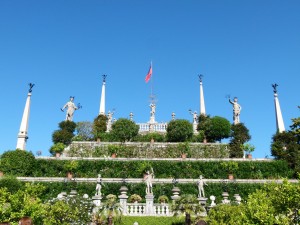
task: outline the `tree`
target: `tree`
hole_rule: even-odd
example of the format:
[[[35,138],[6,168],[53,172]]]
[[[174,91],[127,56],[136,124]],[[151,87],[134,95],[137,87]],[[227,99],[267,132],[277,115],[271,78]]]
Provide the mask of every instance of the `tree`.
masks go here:
[[[59,123],[59,127],[60,129],[53,132],[52,136],[52,140],[54,144],[58,143],[62,143],[67,146],[68,145],[72,142],[72,138],[74,137],[74,132],[76,127],[76,123],[75,123],[71,121],[63,121]]]
[[[169,142],[183,142],[187,141],[192,138],[193,134],[193,128],[191,123],[187,120],[182,119],[178,119],[176,120],[172,120],[172,121],[168,123],[166,137]]]
[[[191,216],[196,216],[201,212],[205,210],[203,208],[200,204],[195,195],[187,194],[186,195],[182,195],[180,199],[175,201],[172,205],[172,209],[174,213],[174,216],[185,214],[185,225],[191,225]]]
[[[271,154],[275,157],[275,159],[283,160],[287,161],[290,167],[296,171],[294,172],[300,172],[300,145],[296,142],[298,142],[298,139],[293,132],[289,131],[288,132],[284,132],[275,134],[272,138],[271,150]]]
[[[17,149],[12,151],[7,151],[2,154],[0,158],[1,159],[0,164],[0,171],[4,172],[4,174],[12,175],[25,176],[31,176],[33,171],[34,171],[36,163],[36,160],[34,156],[31,152],[29,152],[22,150]]]
[[[44,221],[44,225],[61,224],[59,225],[79,224],[77,225],[85,224],[89,224],[91,218],[89,214],[92,206],[86,199],[82,197],[77,195],[78,196],[68,196],[61,199],[55,199],[45,204],[45,209],[46,209]]]
[[[232,124],[231,127],[231,137],[229,145],[230,149],[229,153],[231,158],[239,158],[243,157],[244,154],[243,145],[245,143],[251,139],[248,128],[242,123],[237,123],[239,124]]]
[[[66,146],[62,143],[59,142],[51,146],[50,151],[51,154],[54,155],[57,153],[62,153]]]
[[[93,123],[92,123],[88,121],[83,121],[81,122],[77,122],[76,127],[76,133],[77,133],[75,137],[74,138],[78,139],[76,140],[85,141],[90,141],[94,139],[93,128]]]
[[[116,137],[117,140],[122,142],[129,141],[133,138],[138,135],[139,127],[132,121],[128,119],[123,118],[119,118],[114,124],[113,122],[111,134],[115,137]]]
[[[244,213],[245,211],[245,206],[243,205],[236,205],[220,204],[210,210],[208,214],[209,220],[209,224],[212,225],[242,225],[246,224],[246,218]]]
[[[209,132],[210,126],[210,115],[199,114],[201,115],[198,118],[198,122],[197,129],[199,133],[203,135],[203,142],[207,143],[207,137],[206,137],[208,130]]]
[[[97,116],[94,120],[92,130],[93,134],[95,138],[100,138],[101,136],[101,134],[105,133],[107,129],[107,121],[108,119],[106,115],[103,115],[101,114]]]
[[[12,223],[17,224],[20,218],[27,216],[31,217],[35,225],[43,225],[43,216],[45,212],[42,202],[40,198],[44,190],[44,186],[37,184],[32,184],[26,183],[24,189],[19,189],[16,193],[12,193],[8,192],[6,188],[0,188],[0,221],[8,221]]]

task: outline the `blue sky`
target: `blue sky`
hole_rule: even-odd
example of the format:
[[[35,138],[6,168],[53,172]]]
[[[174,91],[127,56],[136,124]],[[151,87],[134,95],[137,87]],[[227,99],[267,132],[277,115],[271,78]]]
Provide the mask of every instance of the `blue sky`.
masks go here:
[[[264,157],[270,154],[271,137],[276,130],[273,93],[271,83],[279,83],[278,92],[286,129],[291,123],[291,119],[299,116],[300,112],[297,107],[300,103],[298,88],[300,77],[300,1],[255,0],[249,1],[232,0],[228,1],[211,0],[183,1],[166,0],[162,1],[128,0],[68,1],[53,0],[35,1],[0,0],[0,81],[2,94],[1,109],[0,152],[16,148],[17,136],[26,100],[29,82],[35,83],[32,96],[27,148],[34,153],[40,149],[44,155],[49,155],[49,148],[52,144],[51,135],[66,115],[59,110],[68,100],[70,95],[75,96],[75,102],[83,104],[83,108],[75,113],[74,121],[91,121],[98,115],[102,80],[100,75],[107,74],[106,111],[115,109],[115,118],[127,117],[132,110],[136,122],[145,122],[149,120],[149,105],[150,83],[146,84],[144,80],[151,60],[153,64],[153,88],[158,100],[156,118],[160,122],[169,122],[172,112],[176,113],[177,118],[193,120],[188,109],[199,111],[199,87],[198,74],[203,74],[204,93],[207,113],[213,116],[223,116],[232,122],[232,108],[225,96],[229,94],[233,97],[237,96],[242,107],[241,120],[249,129],[252,136],[251,143],[256,146],[254,157]]]

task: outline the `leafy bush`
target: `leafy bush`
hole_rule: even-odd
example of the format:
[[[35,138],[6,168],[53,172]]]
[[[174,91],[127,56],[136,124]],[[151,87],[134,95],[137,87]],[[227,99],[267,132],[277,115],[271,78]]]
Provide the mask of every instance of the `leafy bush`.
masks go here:
[[[166,136],[168,141],[173,142],[182,142],[187,141],[192,138],[193,134],[193,127],[191,123],[187,120],[181,119],[176,119],[178,120],[173,120],[170,122],[169,123],[167,127],[167,132]]]
[[[128,119],[123,118],[121,118],[116,121],[116,122],[113,123],[111,132],[113,136],[115,136],[117,140],[122,142],[129,141],[133,138],[138,135],[139,127],[132,121]]]
[[[34,156],[31,152],[29,152],[22,150],[16,149],[18,150],[7,151],[2,154],[0,158],[0,171],[5,172],[3,173],[9,175],[24,176],[31,176],[33,171],[36,169],[36,160]]]

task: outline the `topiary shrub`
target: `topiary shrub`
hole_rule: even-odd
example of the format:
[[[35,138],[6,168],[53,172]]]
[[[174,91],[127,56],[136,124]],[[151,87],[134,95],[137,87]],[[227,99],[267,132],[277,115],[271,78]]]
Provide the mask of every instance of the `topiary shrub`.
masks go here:
[[[31,176],[36,166],[36,160],[34,156],[31,152],[29,152],[22,150],[16,149],[18,150],[14,150],[5,152],[1,155],[0,162],[0,171],[4,172],[4,174],[10,175],[27,176]]]
[[[167,141],[174,142],[183,142],[187,141],[192,138],[193,134],[193,127],[191,123],[187,120],[181,119],[176,119],[178,120],[173,120],[170,122],[169,123],[167,127],[167,131],[166,138],[167,136]]]

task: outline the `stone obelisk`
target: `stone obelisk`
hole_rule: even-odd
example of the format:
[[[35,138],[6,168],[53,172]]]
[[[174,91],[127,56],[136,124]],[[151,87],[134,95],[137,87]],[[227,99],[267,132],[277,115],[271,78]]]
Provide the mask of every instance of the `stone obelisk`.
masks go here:
[[[278,97],[277,88],[278,84],[274,83],[276,84],[272,84],[274,95],[275,110],[276,118],[277,131],[280,133],[281,133],[286,130],[285,129],[284,123],[281,110]]]
[[[30,88],[27,97],[22,119],[20,127],[20,130],[18,134],[17,144],[16,149],[25,150],[26,150],[26,143],[28,138],[27,133],[28,135],[28,125],[30,109],[30,105],[32,89],[34,85],[34,84],[31,83],[29,84]]]
[[[105,93],[106,79],[107,75],[102,75],[103,80],[102,87],[102,91],[101,95],[100,104],[99,115],[105,115]]]
[[[203,84],[202,80],[203,76],[204,75],[199,74],[201,75],[198,75],[200,84],[200,115],[206,115],[205,103],[204,99]]]

